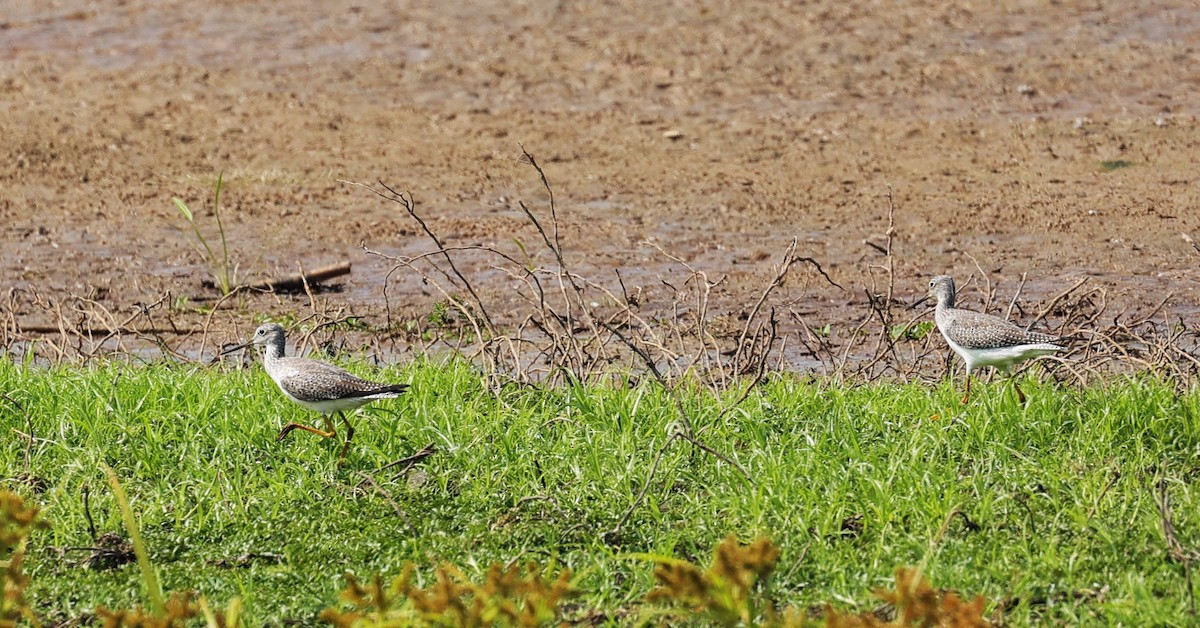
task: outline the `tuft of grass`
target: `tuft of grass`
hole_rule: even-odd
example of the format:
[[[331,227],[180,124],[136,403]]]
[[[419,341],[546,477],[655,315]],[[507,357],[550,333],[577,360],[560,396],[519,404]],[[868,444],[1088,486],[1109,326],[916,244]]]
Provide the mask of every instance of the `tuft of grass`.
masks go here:
[[[879,618],[875,612],[864,612],[854,615],[842,613],[826,607],[825,625],[831,628],[850,627],[874,628],[927,626],[936,626],[948,628],[984,628],[992,624],[984,618],[985,600],[982,596],[976,596],[969,602],[964,601],[957,592],[935,590],[917,569],[899,568],[896,572],[894,589],[878,589],[875,594],[895,611],[895,618],[889,621]]]
[[[133,565],[102,571],[85,569],[68,549],[92,544],[81,486],[104,486],[101,462],[118,473],[164,592],[194,590],[211,600],[241,599],[243,624],[313,623],[344,587],[344,574],[398,573],[406,563],[457,565],[466,581],[484,582],[491,564],[553,560],[571,573],[577,595],[561,608],[563,622],[604,616],[615,622],[641,613],[655,581],[651,568],[626,557],[644,553],[697,562],[731,532],[741,538],[770,537],[781,551],[770,577],[771,603],[805,609],[833,601],[840,612],[858,613],[880,604],[870,591],[893,584],[896,565],[915,565],[938,586],[985,596],[989,617],[1011,624],[1185,624],[1191,621],[1186,565],[1170,561],[1155,486],[1170,485],[1173,534],[1184,548],[1200,547],[1200,498],[1193,480],[1200,471],[1200,391],[1177,392],[1175,384],[1141,376],[1082,390],[1022,379],[1030,403],[1020,406],[1003,379],[981,384],[965,408],[951,382],[838,386],[787,375],[769,376],[733,411],[721,413],[740,391],[717,397],[702,386],[681,386],[680,399],[707,444],[734,457],[752,475],[752,484],[721,460],[680,447],[667,448],[649,481],[646,473],[678,416],[673,400],[652,382],[489,389],[482,374],[465,362],[421,360],[380,373],[364,362],[344,363],[351,370],[413,385],[406,396],[370,405],[352,418],[358,431],[344,468],[337,467],[337,444],[314,437],[274,441],[281,424],[313,417],[284,398],[260,367],[243,370],[162,364],[40,368],[0,360],[0,388],[23,409],[0,403],[0,485],[42,505],[56,525],[34,536],[22,567],[45,623],[81,618],[99,606],[130,609],[142,602],[140,571]],[[92,491],[89,514],[98,533],[125,529],[114,492]],[[606,536],[645,484],[647,491],[618,536]],[[416,464],[385,467],[433,442],[438,452]],[[417,570],[411,584],[426,590],[437,580],[428,570]]]
[[[921,321],[913,324],[905,325],[895,325],[889,332],[890,337],[894,340],[922,340],[931,332],[936,329],[936,323],[933,321]]]
[[[1107,172],[1115,171],[1116,170],[1133,166],[1133,162],[1126,160],[1106,160],[1101,162],[1100,163],[1101,169]]]
[[[542,569],[532,561],[524,566],[492,564],[481,583],[472,582],[461,570],[451,565],[443,565],[435,571],[435,581],[427,589],[415,585],[415,565],[410,563],[390,587],[385,587],[381,577],[375,576],[370,584],[363,586],[352,574],[346,573],[348,584],[340,596],[350,609],[326,608],[320,615],[321,620],[338,627],[423,625],[432,626],[487,626],[496,625],[533,627],[547,625],[558,620],[562,603],[574,593],[569,569],[552,576],[552,568]]]
[[[199,609],[193,592],[186,593],[173,593],[169,599],[159,601],[160,606],[148,611],[140,607],[129,609],[109,609],[103,606],[97,607],[96,614],[106,628],[183,628],[189,619],[199,616]]]
[[[782,550],[763,536],[744,546],[731,534],[715,548],[711,567],[703,569],[689,561],[667,557],[647,557],[658,562],[653,574],[658,584],[647,596],[647,601],[683,606],[688,612],[665,618],[676,623],[701,618],[706,625],[734,626],[762,626],[766,628],[800,628],[804,626],[825,626],[829,628],[873,628],[923,626],[941,626],[949,628],[981,628],[990,625],[983,617],[986,601],[981,595],[966,603],[955,591],[936,591],[917,569],[897,568],[894,589],[879,588],[874,593],[891,608],[894,619],[889,621],[877,610],[850,613],[841,611],[827,603],[816,617],[794,606],[779,607],[773,602],[768,584]]]
[[[673,603],[681,605],[715,625],[728,626],[755,625],[765,612],[767,624],[777,623],[775,613],[769,602],[769,592],[765,585],[780,556],[780,549],[765,537],[743,546],[732,533],[716,547],[711,565],[706,571],[686,560],[663,556],[645,556],[659,563],[654,570],[654,577],[658,584],[647,596],[647,601]],[[762,595],[753,595],[761,583]]]
[[[223,172],[218,174],[214,187],[213,202],[213,215],[216,223],[220,244],[220,252],[215,251],[207,238],[199,228],[193,211],[180,198],[172,197],[173,202],[191,228],[200,251],[207,265],[214,284],[223,295],[229,295],[237,287],[237,266],[230,262],[228,241],[221,218],[220,201],[223,184]]]

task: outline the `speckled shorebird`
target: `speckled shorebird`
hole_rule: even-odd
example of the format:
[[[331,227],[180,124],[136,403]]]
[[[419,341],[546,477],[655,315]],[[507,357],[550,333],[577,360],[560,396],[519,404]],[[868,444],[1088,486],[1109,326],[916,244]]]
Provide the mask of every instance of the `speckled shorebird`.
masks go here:
[[[330,416],[336,412],[346,427],[346,438],[338,459],[344,460],[355,430],[344,414],[375,400],[399,397],[409,386],[405,384],[384,384],[362,379],[336,366],[320,361],[298,357],[285,357],[285,331],[279,324],[263,324],[257,328],[250,341],[223,351],[229,353],[252,345],[265,347],[264,364],[267,373],[289,399],[309,409],[322,414],[327,430],[291,422],[283,427],[277,438],[281,440],[295,429],[301,429],[329,439],[337,434]]]
[[[984,366],[993,366],[1007,373],[1012,366],[1028,359],[1060,351],[1066,348],[1058,343],[1064,340],[1058,336],[1028,331],[1002,318],[978,312],[956,308],[956,291],[952,277],[941,275],[933,278],[929,283],[929,295],[936,298],[935,320],[940,331],[952,349],[964,359],[966,366],[966,388],[962,401],[965,405],[969,400],[971,370]],[[1025,397],[1014,378],[1012,382],[1021,403],[1025,403]]]

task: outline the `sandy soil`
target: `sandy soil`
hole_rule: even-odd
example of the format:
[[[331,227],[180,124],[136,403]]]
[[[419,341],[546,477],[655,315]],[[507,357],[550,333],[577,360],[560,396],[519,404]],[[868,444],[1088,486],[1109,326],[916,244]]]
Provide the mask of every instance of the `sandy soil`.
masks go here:
[[[419,211],[447,245],[487,245],[549,265],[516,201],[545,214],[545,196],[533,170],[519,159],[522,145],[540,160],[556,194],[567,260],[582,273],[615,286],[614,267],[648,304],[668,298],[660,279],[687,276],[662,250],[724,281],[714,292],[715,305],[731,313],[745,308],[773,274],[775,262],[793,239],[849,291],[837,291],[807,269],[798,269],[779,293],[785,304],[828,319],[864,304],[863,287],[881,282],[881,255],[863,240],[884,244],[889,188],[894,196],[897,295],[911,302],[935,273],[978,277],[980,268],[1010,296],[1025,273],[1025,299],[1047,299],[1085,276],[1121,306],[1149,308],[1172,292],[1171,310],[1189,318],[1197,312],[1197,252],[1180,234],[1200,235],[1196,157],[1200,152],[1200,9],[1192,2],[1097,3],[1093,2],[840,2],[324,2],[148,1],[105,2],[17,0],[0,9],[0,287],[33,290],[45,300],[85,295],[117,313],[163,296],[205,296],[206,267],[170,198],[177,195],[199,211],[201,226],[211,235],[211,190],[217,172],[225,175],[224,215],[243,278],[260,279],[345,260],[355,265],[341,292],[321,297],[379,323],[388,261],[365,253],[360,245],[395,256],[432,248],[403,209],[340,181],[387,182],[415,194]],[[394,313],[421,318],[441,297],[411,273],[399,272],[388,286]],[[464,254],[464,265],[499,304],[510,289],[482,255]],[[251,297],[246,309],[275,317],[309,310],[308,298]],[[6,305],[25,323],[47,323],[49,310],[22,296]],[[246,310],[230,310],[216,319],[242,332],[253,323]]]

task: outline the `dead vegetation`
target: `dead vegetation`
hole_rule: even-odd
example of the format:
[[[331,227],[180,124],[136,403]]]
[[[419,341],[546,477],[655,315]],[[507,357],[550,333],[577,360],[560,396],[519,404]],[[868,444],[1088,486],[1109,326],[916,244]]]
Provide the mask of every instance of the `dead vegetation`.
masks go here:
[[[868,612],[848,613],[827,604],[814,611],[779,606],[771,596],[770,578],[780,557],[780,549],[766,537],[743,545],[732,534],[714,549],[712,563],[707,569],[682,559],[658,556],[641,556],[654,564],[655,588],[647,593],[643,621],[656,617],[665,622],[697,619],[713,625],[812,626],[987,626],[983,613],[986,601],[979,595],[967,603],[956,592],[934,590],[918,570],[897,569],[895,589],[875,591],[884,605]],[[389,584],[377,573],[365,585],[348,572],[340,602],[325,609],[318,619],[333,626],[400,626],[404,625],[509,626],[566,625],[567,604],[578,592],[570,570],[533,562],[491,565],[481,582],[475,582],[453,565],[439,566],[429,586],[419,586],[418,566],[410,563]],[[7,556],[3,574],[4,594],[0,610],[0,626],[39,625],[39,619],[23,596],[29,581],[20,566],[32,531],[48,525],[38,518],[38,510],[13,493],[0,490],[0,556]],[[105,626],[175,627],[201,622],[212,628],[231,628],[242,625],[242,601],[235,597],[223,608],[214,608],[199,592],[177,591],[160,600],[153,595],[148,608],[118,609],[96,608],[96,619]],[[589,624],[604,621],[607,617],[587,615],[572,623]]]
[[[333,298],[315,291],[302,269],[298,275],[308,311],[291,319],[300,352],[316,345],[329,351],[366,346],[376,354],[456,352],[482,365],[493,389],[509,384],[596,382],[636,372],[669,386],[686,376],[718,392],[737,385],[747,394],[768,373],[780,370],[815,374],[834,382],[940,380],[958,367],[930,321],[929,311],[912,309],[897,297],[896,206],[889,188],[878,200],[887,213],[882,242],[864,241],[874,258],[865,260],[870,285],[842,286],[795,241],[776,254],[771,277],[739,311],[716,311],[712,294],[728,280],[678,257],[658,243],[643,243],[679,270],[657,278],[656,285],[631,284],[618,267],[609,276],[588,276],[574,268],[579,259],[564,242],[561,211],[546,172],[532,154],[521,148],[521,157],[545,192],[544,200],[516,202],[539,248],[517,242],[510,250],[455,242],[433,230],[414,196],[382,181],[375,185],[348,182],[402,208],[429,244],[424,252],[404,257],[362,246],[364,252],[392,265],[384,279],[383,321],[370,322]],[[207,302],[168,293],[120,312],[108,309],[103,293],[54,297],[34,290],[11,288],[0,300],[0,349],[11,358],[48,363],[78,363],[102,356],[136,360],[209,360],[248,319],[247,310],[260,310],[264,298],[285,309],[287,296],[277,292],[256,295],[242,290]],[[1082,386],[1139,370],[1188,386],[1200,369],[1196,329],[1169,308],[1171,293],[1142,308],[1115,309],[1103,287],[1090,286],[1085,278],[1039,304],[1021,301],[1026,277],[1006,296],[977,262],[978,273],[966,278],[960,293],[982,300],[967,307],[1002,314],[1072,339],[1069,352],[1039,360],[1038,376]],[[859,314],[834,320],[779,290],[799,273],[839,290]],[[407,319],[394,308],[394,279],[415,276],[439,297],[424,320]],[[464,256],[489,257],[490,278],[472,276],[459,261]],[[648,301],[651,287],[670,297]]]

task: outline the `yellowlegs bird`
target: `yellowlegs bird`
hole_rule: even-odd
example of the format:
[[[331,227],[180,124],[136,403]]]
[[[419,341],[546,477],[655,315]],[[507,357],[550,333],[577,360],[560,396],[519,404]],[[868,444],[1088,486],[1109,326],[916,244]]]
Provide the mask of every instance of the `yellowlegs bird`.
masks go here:
[[[1010,367],[1025,360],[1063,350],[1062,338],[1052,335],[1028,331],[1002,318],[978,312],[955,308],[956,294],[954,281],[951,277],[943,275],[933,278],[929,283],[930,296],[936,298],[935,320],[938,328],[951,348],[962,357],[966,365],[966,388],[962,401],[963,405],[969,401],[970,377],[972,370],[984,366],[992,366],[1009,373]],[[1025,403],[1025,397],[1014,378],[1012,382],[1021,403]]]
[[[345,414],[375,400],[398,397],[408,388],[408,384],[382,384],[362,379],[334,365],[302,357],[285,357],[285,331],[279,324],[263,324],[257,328],[250,341],[223,351],[228,353],[250,346],[265,346],[264,367],[270,377],[289,399],[309,409],[322,414],[327,430],[291,422],[283,427],[277,438],[281,440],[295,429],[301,429],[329,439],[337,434],[330,416],[336,412],[346,427],[346,439],[339,456],[339,461],[344,459],[355,431]]]

